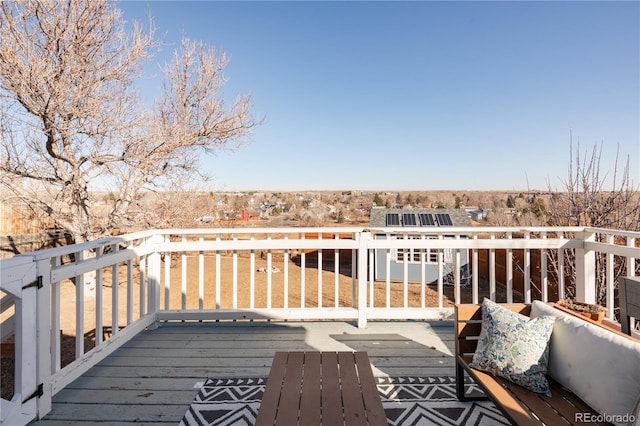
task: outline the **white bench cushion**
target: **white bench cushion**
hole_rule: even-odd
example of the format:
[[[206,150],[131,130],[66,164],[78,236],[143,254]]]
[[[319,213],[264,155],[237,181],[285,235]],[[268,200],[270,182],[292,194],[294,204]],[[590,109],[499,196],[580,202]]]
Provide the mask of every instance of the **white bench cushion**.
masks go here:
[[[640,394],[640,342],[636,342],[554,308],[540,301],[533,301],[531,312],[531,318],[552,315],[556,317],[551,338],[548,368],[548,374],[562,385],[570,390],[599,413],[603,415],[612,416],[609,420],[617,425],[626,425],[627,421],[618,416],[632,415],[636,400]]]

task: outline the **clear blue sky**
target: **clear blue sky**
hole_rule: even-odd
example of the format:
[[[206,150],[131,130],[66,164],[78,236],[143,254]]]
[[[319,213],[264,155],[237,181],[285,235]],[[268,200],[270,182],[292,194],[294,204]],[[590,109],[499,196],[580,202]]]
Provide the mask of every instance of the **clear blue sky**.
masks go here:
[[[164,42],[177,44],[182,34],[226,51],[231,60],[226,72],[225,96],[252,95],[255,115],[266,119],[240,151],[202,158],[203,167],[216,177],[211,187],[222,190],[311,190],[334,189],[392,190],[494,190],[547,189],[547,180],[555,189],[568,172],[570,132],[585,150],[602,143],[604,147],[603,171],[613,171],[613,160],[618,145],[623,159],[630,155],[632,179],[640,184],[640,2],[298,2],[140,1],[119,3],[127,19],[144,18],[149,9]],[[153,59],[159,64],[167,60],[162,54]]]

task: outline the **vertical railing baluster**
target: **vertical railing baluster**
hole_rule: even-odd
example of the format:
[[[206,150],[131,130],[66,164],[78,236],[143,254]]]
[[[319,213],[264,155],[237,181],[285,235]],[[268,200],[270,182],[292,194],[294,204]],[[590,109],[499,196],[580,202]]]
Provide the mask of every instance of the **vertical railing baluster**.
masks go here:
[[[334,251],[334,307],[337,308],[339,307],[339,285],[340,265],[340,261],[339,250],[337,247]],[[340,234],[336,233],[333,238],[338,242],[340,238]]]
[[[479,304],[478,297],[479,297],[478,293],[479,289],[478,290],[479,284],[479,258],[478,249],[474,248],[472,251],[472,304]],[[475,232],[472,238],[474,241],[478,241],[478,236]]]
[[[84,274],[75,276],[76,304],[76,322],[75,353],[76,359],[84,354]],[[84,258],[84,251],[81,250],[75,253],[75,257],[77,265],[81,265]]]
[[[305,307],[306,289],[306,278],[305,274],[306,270],[306,249],[304,246],[301,248],[300,259],[300,277],[301,275],[300,282],[300,307],[303,308]],[[301,240],[305,240],[305,232],[300,235]]]
[[[256,270],[255,255],[255,249],[251,249],[249,254],[250,258],[250,266],[251,272],[250,270],[249,295],[249,299],[250,297],[249,303],[250,309],[255,309],[255,274]],[[255,241],[255,236],[253,233],[250,237],[250,241]]]
[[[52,354],[51,365],[51,373],[56,372],[60,370],[61,366],[61,307],[60,289],[61,285],[59,281],[51,282],[51,350]],[[61,265],[62,261],[61,256],[53,256],[51,266],[55,268]]]
[[[146,300],[145,296],[146,274],[146,265],[147,255],[140,256],[139,265],[139,318],[144,317],[146,304],[145,301]]]
[[[232,308],[237,310],[238,304],[238,250],[234,248],[232,256]],[[236,242],[239,240],[237,234],[233,234],[233,241]],[[267,302],[270,303],[269,297]]]
[[[461,277],[460,273],[461,265],[461,253],[459,248],[456,248],[455,251],[454,269],[453,273],[454,277],[455,299],[457,304],[461,304]],[[456,233],[454,239],[459,240],[460,238],[460,234]]]
[[[386,252],[385,269],[386,267],[385,288],[385,300],[386,300],[385,304],[386,308],[390,308],[391,290],[390,278],[391,274],[390,270],[391,268],[391,253],[392,253],[391,249],[387,248]],[[387,233],[387,239],[392,238]]]
[[[426,267],[425,252],[425,248],[423,247],[419,249],[420,259],[420,270],[421,268],[420,274],[421,278],[420,279],[420,306],[425,309],[426,305]],[[420,237],[424,245],[425,235],[423,233]]]
[[[546,303],[548,300],[548,270],[547,259],[548,253],[547,249],[541,249],[540,253],[541,285],[541,300]],[[542,239],[545,240],[547,239],[547,232],[543,231],[541,235]]]
[[[187,279],[188,265],[187,252],[183,250],[181,253],[181,309],[186,309],[187,301]],[[182,242],[185,243],[187,242],[187,235],[183,233],[182,238]]]
[[[322,292],[323,290],[323,275],[322,270],[323,264],[322,253],[322,249],[318,248],[316,252],[317,254],[317,271],[318,275],[317,280],[317,303],[318,308],[322,308],[323,296]],[[318,233],[318,240],[322,240],[322,233],[320,230]]]
[[[563,248],[558,249],[558,295],[560,300],[565,298],[565,252]],[[560,239],[564,239],[564,234],[560,231],[558,237]]]
[[[111,294],[112,298],[111,303],[112,308],[111,317],[111,331],[113,336],[117,335],[119,331],[119,305],[120,301],[119,294],[119,267],[118,263],[114,263],[111,267],[111,273],[112,277],[111,282],[112,290]],[[119,244],[111,244],[111,252],[116,256],[119,251]]]
[[[204,251],[200,250],[199,252],[198,259],[199,270],[198,271],[198,306],[199,310],[204,309]],[[201,243],[204,242],[204,235],[200,235],[199,240]]]
[[[490,300],[496,301],[496,255],[495,248],[489,248],[489,286]],[[495,233],[491,231],[490,235],[490,239],[493,240],[495,239]]]
[[[269,310],[272,306],[272,266],[272,249],[269,247],[267,250],[267,307]],[[267,233],[267,241],[271,242],[271,235]]]
[[[529,248],[525,248],[524,251],[524,297],[525,303],[531,303],[532,298],[531,283],[531,256]],[[525,243],[527,243],[530,239],[530,231],[525,231],[524,235]]]
[[[103,272],[102,268],[98,268],[95,272],[96,276],[95,287],[95,347],[99,346],[103,341]],[[103,247],[96,248],[96,260],[99,260],[102,256]]]
[[[374,269],[375,259],[375,254],[374,250],[370,250],[369,253],[369,307],[374,309],[375,303],[375,273]],[[357,263],[353,260],[357,258],[354,255],[352,258],[352,264],[354,265]],[[353,304],[355,307],[355,296],[353,299]]]
[[[289,294],[289,264],[290,252],[288,248],[284,250],[283,257],[283,286],[284,308],[288,310],[289,304],[288,305]],[[288,242],[288,235],[284,235],[284,240]]]
[[[409,267],[408,269],[409,261],[409,256],[412,255],[412,250],[405,246],[403,253],[403,303],[402,307],[406,309],[408,306],[408,283]],[[404,234],[403,239],[406,243],[409,239],[408,234]]]
[[[627,270],[626,271],[626,276],[630,277],[634,277],[636,275],[635,272],[636,267],[635,264],[635,258],[629,255],[626,259]],[[635,247],[636,238],[628,236],[629,237],[626,237],[628,247]]]
[[[438,301],[438,308],[442,308],[444,305],[444,248],[437,249],[438,279],[437,283]],[[437,240],[443,240],[445,236],[441,233],[438,233]]]
[[[127,306],[127,320],[126,324],[129,325],[133,322],[133,263],[132,259],[127,259],[127,275],[126,284]],[[128,245],[128,249],[133,248],[133,241],[130,241]]]
[[[170,297],[171,275],[171,265],[172,251],[165,251],[164,254],[164,305],[166,310],[170,310]],[[168,233],[165,237],[165,242],[170,242],[171,237]]]
[[[221,309],[221,299],[220,301],[221,295],[221,253],[218,248],[215,252],[215,265],[216,263],[215,270],[216,270],[215,275],[215,291],[216,309]],[[221,239],[220,234],[217,234],[216,239],[217,242],[220,242]]]
[[[357,249],[352,249],[351,258],[351,274],[352,296],[352,307],[356,307],[357,283],[357,262],[356,260],[358,257]],[[359,233],[355,233],[351,235],[354,240],[359,241]]]
[[[513,290],[514,282],[513,259],[513,250],[510,246],[506,251],[505,256],[505,267],[506,281],[507,303],[513,303]],[[513,232],[507,232],[507,239],[512,241],[513,237]]]

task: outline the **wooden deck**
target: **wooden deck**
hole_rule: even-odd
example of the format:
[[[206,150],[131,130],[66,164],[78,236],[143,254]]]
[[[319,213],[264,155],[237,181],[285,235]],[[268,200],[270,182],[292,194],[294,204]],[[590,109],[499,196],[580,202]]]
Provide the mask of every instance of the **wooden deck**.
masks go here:
[[[99,421],[102,425],[143,424],[178,424],[198,391],[197,385],[209,377],[267,377],[275,351],[366,351],[372,364],[374,376],[413,376],[454,375],[454,342],[453,323],[449,321],[435,322],[370,322],[366,329],[359,329],[353,324],[341,322],[221,323],[202,325],[170,325],[143,332],[55,396],[52,410],[44,419],[30,424],[36,425],[93,424]]]

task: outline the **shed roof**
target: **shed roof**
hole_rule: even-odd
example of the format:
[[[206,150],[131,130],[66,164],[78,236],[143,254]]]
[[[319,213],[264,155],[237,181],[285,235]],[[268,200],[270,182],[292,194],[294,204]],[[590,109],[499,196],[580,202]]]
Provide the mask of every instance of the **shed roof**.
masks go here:
[[[371,209],[370,218],[370,226],[374,228],[389,227],[410,228],[447,227],[468,227],[472,226],[471,222],[466,211],[461,209],[420,209],[416,208],[408,209],[390,209],[382,207],[375,207]]]

